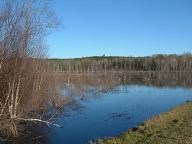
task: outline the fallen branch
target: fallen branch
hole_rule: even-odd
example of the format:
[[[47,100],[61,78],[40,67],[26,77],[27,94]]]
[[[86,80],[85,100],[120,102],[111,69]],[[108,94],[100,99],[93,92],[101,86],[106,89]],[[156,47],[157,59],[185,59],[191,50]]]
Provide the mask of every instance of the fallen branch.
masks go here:
[[[51,124],[52,125],[57,127],[62,128],[64,127],[62,126],[61,126],[57,124],[56,124],[46,121],[39,119],[30,119],[20,118],[16,118],[16,120],[23,121],[31,121],[36,122],[45,123],[49,128]]]

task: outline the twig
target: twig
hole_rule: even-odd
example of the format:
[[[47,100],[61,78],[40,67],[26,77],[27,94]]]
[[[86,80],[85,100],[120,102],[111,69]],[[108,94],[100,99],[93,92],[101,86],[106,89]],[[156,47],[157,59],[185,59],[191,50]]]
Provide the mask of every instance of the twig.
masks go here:
[[[59,107],[59,109],[46,121],[51,121],[58,113],[60,111],[62,107]]]

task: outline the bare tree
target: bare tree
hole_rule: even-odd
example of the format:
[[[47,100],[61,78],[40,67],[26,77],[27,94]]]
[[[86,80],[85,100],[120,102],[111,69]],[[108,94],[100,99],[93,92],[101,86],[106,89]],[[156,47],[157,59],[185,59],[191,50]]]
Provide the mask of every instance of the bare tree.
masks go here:
[[[10,119],[15,121],[19,121],[23,120],[28,121],[39,121],[46,122],[41,120],[28,117],[28,113],[32,110],[40,107],[48,94],[48,83],[46,80],[46,63],[44,59],[46,55],[45,51],[44,38],[50,31],[52,29],[56,27],[57,25],[55,18],[53,14],[48,8],[48,1],[36,0],[2,0],[0,3],[1,7],[0,14],[0,96],[0,120]]]

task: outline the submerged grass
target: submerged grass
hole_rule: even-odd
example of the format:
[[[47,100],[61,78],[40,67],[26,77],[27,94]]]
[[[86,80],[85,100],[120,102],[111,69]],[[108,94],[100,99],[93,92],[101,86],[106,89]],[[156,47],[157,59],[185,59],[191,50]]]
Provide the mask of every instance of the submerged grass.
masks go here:
[[[192,144],[192,102],[188,101],[187,103],[176,108],[166,113],[160,114],[160,115],[149,120],[148,120],[143,124],[136,128],[131,129],[128,131],[117,137],[109,138],[103,140],[99,140],[95,143],[98,144]]]

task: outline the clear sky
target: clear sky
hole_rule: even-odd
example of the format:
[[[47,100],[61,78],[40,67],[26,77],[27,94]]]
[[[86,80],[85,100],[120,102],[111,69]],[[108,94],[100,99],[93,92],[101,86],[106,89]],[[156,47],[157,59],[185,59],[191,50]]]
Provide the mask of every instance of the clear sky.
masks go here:
[[[52,4],[52,8],[59,18],[63,25],[55,32],[48,36],[47,41],[49,48],[49,57],[56,58],[69,58],[91,56],[95,55],[99,56],[104,54],[108,56],[140,56],[151,55],[160,53],[167,54],[174,53],[181,54],[187,52],[192,52],[192,0],[53,0]]]

